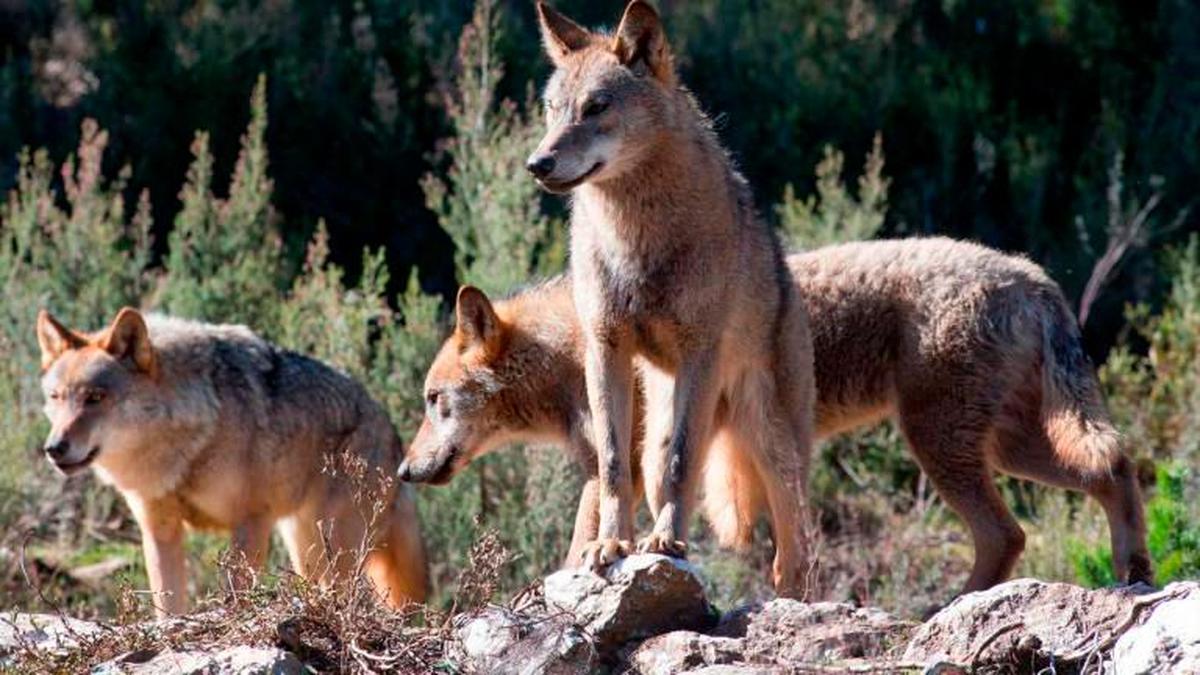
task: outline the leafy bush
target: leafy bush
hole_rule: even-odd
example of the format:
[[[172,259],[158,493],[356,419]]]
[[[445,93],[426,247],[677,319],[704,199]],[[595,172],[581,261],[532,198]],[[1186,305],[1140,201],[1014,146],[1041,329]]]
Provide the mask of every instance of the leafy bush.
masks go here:
[[[497,88],[505,73],[498,52],[502,14],[491,0],[479,0],[471,21],[463,30],[459,40],[456,74],[442,98],[453,128],[453,136],[444,143],[444,154],[449,163],[446,179],[428,173],[422,181],[428,207],[438,216],[439,223],[454,241],[459,282],[477,285],[487,292],[506,292],[524,283],[535,273],[557,272],[561,267],[562,252],[556,238],[561,226],[541,213],[539,188],[524,171],[525,162],[542,135],[540,107],[530,92],[522,109],[509,99],[497,101]]]
[[[1171,280],[1171,287],[1161,312],[1154,316],[1145,304],[1127,310],[1128,321],[1137,335],[1149,345],[1145,356],[1136,354],[1128,342],[1117,347],[1101,370],[1101,378],[1108,392],[1114,415],[1127,434],[1130,450],[1141,456],[1162,459],[1173,458],[1193,464],[1200,456],[1200,383],[1196,375],[1200,368],[1200,238],[1193,236],[1185,246],[1168,252],[1165,267]]]
[[[241,141],[241,149],[226,199],[215,198],[212,189],[212,160],[207,132],[197,133],[192,145],[193,160],[180,196],[182,207],[169,238],[170,246],[158,306],[174,315],[219,322],[244,323],[270,335],[275,332],[284,262],[271,204],[272,184],[267,174],[268,161],[265,139],[267,119],[265,78],[260,77],[251,97],[249,125]]]
[[[882,230],[887,211],[887,195],[891,180],[883,176],[884,160],[881,135],[876,134],[871,151],[866,156],[862,174],[858,180],[858,195],[852,194],[843,183],[844,156],[842,152],[829,146],[825,146],[824,157],[816,166],[816,194],[803,199],[797,197],[792,183],[786,185],[782,202],[774,208],[785,236],[794,247],[815,248],[830,244],[871,239]]]
[[[1197,481],[1194,470],[1180,462],[1158,467],[1156,476],[1155,495],[1146,503],[1147,545],[1155,565],[1155,580],[1159,585],[1178,580],[1193,579],[1200,575],[1200,526],[1196,519],[1195,506]],[[1112,570],[1112,554],[1108,546],[1090,546],[1076,539],[1068,541],[1068,550],[1079,582],[1094,587],[1107,586],[1116,583]]]

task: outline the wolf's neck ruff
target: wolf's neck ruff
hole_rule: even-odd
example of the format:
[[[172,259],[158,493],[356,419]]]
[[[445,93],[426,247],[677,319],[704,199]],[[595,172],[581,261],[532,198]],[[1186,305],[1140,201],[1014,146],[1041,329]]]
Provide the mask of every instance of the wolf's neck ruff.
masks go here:
[[[741,181],[703,114],[691,100],[690,94],[681,90],[672,95],[678,108],[671,117],[681,121],[654,135],[653,141],[640,151],[637,163],[611,178],[585,183],[574,190],[572,204],[572,228],[591,228],[606,254],[614,255],[627,264],[649,264],[678,255],[678,249],[699,246],[728,246],[730,234],[738,227],[738,196],[733,188]]]

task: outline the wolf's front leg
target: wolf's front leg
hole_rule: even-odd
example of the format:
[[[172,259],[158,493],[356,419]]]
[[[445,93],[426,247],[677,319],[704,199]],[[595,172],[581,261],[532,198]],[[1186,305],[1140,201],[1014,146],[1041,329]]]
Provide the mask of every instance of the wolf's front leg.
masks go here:
[[[257,573],[265,563],[267,554],[272,523],[270,519],[258,515],[247,518],[234,527],[231,540],[231,564],[228,581],[229,585],[235,592],[249,589],[253,584]]]
[[[673,416],[671,438],[662,457],[665,462],[655,488],[658,506],[654,528],[650,535],[638,542],[638,552],[658,553],[680,557],[686,554],[688,521],[695,500],[699,474],[709,442],[719,392],[716,362],[717,347],[713,346],[687,355],[676,373],[670,407]],[[658,401],[647,386],[647,416],[662,414],[650,408],[664,406],[666,401]],[[648,436],[647,447],[656,440]],[[647,485],[648,495],[652,488]]]
[[[599,515],[600,481],[599,477],[591,477],[584,484],[580,497],[570,547],[563,565],[564,568],[575,567],[581,563],[581,557],[585,546],[597,539],[599,528]]]
[[[177,506],[172,500],[144,500],[127,493],[126,499],[141,529],[144,556],[152,594],[152,601],[157,619],[185,613],[188,607],[186,580],[186,564],[183,539],[184,533],[182,518]]]
[[[631,456],[633,388],[632,354],[626,341],[591,336],[587,342],[585,370],[589,406],[592,411],[594,442],[597,452],[599,483],[599,519],[596,539],[583,546],[580,554],[584,564],[594,570],[599,570],[627,555],[631,550],[633,499]]]

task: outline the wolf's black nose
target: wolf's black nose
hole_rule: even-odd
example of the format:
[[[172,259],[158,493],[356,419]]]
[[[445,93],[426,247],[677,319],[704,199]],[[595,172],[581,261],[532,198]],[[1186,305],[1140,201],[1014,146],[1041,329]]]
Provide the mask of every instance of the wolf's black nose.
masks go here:
[[[64,440],[62,440],[46,445],[43,449],[47,456],[55,460],[60,459],[66,455],[70,449],[69,443]]]
[[[552,156],[546,155],[539,158],[533,158],[526,164],[526,168],[531,174],[540,179],[546,177],[555,169],[556,161]]]
[[[410,480],[411,474],[408,462],[405,459],[400,465],[397,472],[399,480],[406,482]]]

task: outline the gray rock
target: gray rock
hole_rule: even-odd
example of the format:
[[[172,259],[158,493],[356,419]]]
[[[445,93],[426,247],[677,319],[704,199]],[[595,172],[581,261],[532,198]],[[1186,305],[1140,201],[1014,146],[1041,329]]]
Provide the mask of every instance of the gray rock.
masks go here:
[[[711,635],[685,631],[677,631],[646,640],[632,652],[628,660],[638,672],[648,675],[705,671],[726,667],[749,668],[749,672],[773,672],[802,664],[845,664],[869,657],[887,661],[913,628],[913,624],[899,620],[879,610],[858,608],[838,603],[805,603],[793,600],[780,599],[741,608],[726,615]]]
[[[14,612],[2,612],[0,616],[0,667],[14,664],[24,651],[29,649],[54,653],[65,653],[78,646],[79,640],[94,635],[102,630],[98,624],[87,621],[47,614],[33,614]]]
[[[642,639],[674,630],[707,628],[715,624],[716,614],[706,599],[702,584],[694,568],[685,561],[658,555],[633,555],[611,566],[602,577],[587,570],[574,569],[557,572],[546,578],[544,585],[546,603],[553,609],[569,612],[591,634],[602,651],[638,639]]]
[[[596,664],[597,654],[590,638],[577,626],[562,616],[518,614],[503,608],[490,607],[481,611],[457,617],[455,633],[458,642],[452,647],[452,660],[463,665],[472,672],[523,675],[582,675],[592,672]]]
[[[1149,609],[1149,616],[1123,634],[1118,640],[1113,651],[1114,672],[1118,675],[1132,675],[1146,673],[1200,673],[1200,582],[1181,582],[1168,585],[1163,593],[1173,595]]]
[[[291,653],[280,649],[240,646],[211,651],[183,651],[165,650],[146,658],[146,654],[128,655],[96,666],[92,671],[92,675],[218,675],[299,675],[305,672],[303,664]]]
[[[736,638],[711,636],[689,631],[676,631],[651,638],[638,645],[628,657],[628,661],[635,671],[644,675],[668,675],[676,673],[691,672],[695,669],[740,664],[745,660],[743,640]]]
[[[777,663],[805,662],[809,663],[886,656],[896,651],[914,627],[913,623],[900,620],[881,610],[873,608],[858,608],[845,604],[828,602],[806,603],[789,599],[777,599],[763,604],[744,607],[727,614],[716,629],[716,634],[744,637],[747,656],[764,661],[768,658]]]
[[[1128,588],[1091,590],[1069,584],[1044,582],[1031,579],[1018,579],[982,591],[961,596],[939,612],[915,632],[904,653],[904,661],[927,663],[942,661],[967,665],[1010,663],[1033,664],[1042,667],[1050,662],[1077,659],[1093,644],[1110,635],[1126,621],[1141,589]]]

